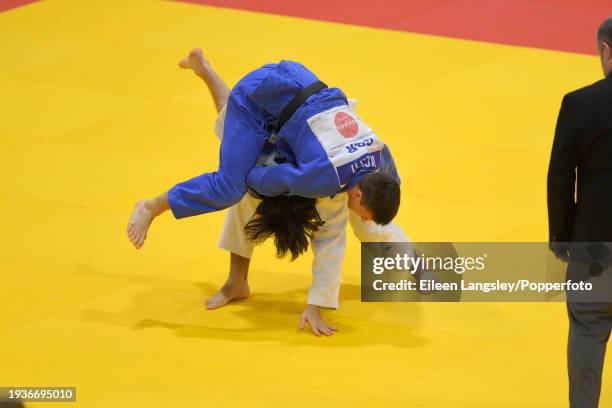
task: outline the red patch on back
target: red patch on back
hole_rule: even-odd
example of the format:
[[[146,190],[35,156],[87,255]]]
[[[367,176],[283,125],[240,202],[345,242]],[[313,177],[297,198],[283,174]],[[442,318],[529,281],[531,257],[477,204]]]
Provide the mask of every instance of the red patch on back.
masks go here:
[[[359,128],[356,119],[350,115],[344,112],[338,112],[335,116],[335,124],[337,129],[342,136],[346,138],[351,138],[355,136],[358,132]]]

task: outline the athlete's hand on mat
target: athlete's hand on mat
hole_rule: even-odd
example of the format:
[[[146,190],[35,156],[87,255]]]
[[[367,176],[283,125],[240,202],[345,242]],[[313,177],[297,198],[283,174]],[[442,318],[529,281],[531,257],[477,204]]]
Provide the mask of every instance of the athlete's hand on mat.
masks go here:
[[[309,325],[313,333],[317,336],[323,336],[321,335],[329,336],[333,335],[337,329],[333,327],[328,325],[322,318],[320,314],[320,306],[312,305],[308,304],[306,308],[302,314],[299,328],[304,329],[306,323]]]

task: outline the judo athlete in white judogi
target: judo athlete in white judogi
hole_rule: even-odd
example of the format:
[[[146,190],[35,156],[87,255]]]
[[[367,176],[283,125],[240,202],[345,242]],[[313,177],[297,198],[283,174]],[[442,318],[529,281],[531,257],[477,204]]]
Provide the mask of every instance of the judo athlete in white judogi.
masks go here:
[[[300,328],[307,323],[315,335],[332,335],[335,329],[324,322],[320,314],[320,308],[337,308],[340,283],[340,272],[346,244],[346,224],[350,223],[357,238],[363,242],[409,242],[409,239],[398,225],[387,221],[383,226],[374,222],[368,211],[358,205],[352,205],[358,209],[349,211],[349,202],[359,202],[361,192],[356,188],[348,188],[351,179],[350,175],[368,168],[382,162],[389,161],[392,173],[397,177],[392,158],[387,150],[375,149],[357,164],[351,163],[347,166],[338,165],[335,169],[339,178],[346,178],[345,188],[340,190],[329,183],[312,187],[302,186],[294,187],[285,176],[286,172],[296,171],[287,163],[279,164],[273,159],[279,154],[275,151],[267,151],[263,148],[256,164],[257,174],[249,175],[247,182],[251,187],[256,186],[257,191],[266,195],[276,195],[284,193],[317,197],[316,208],[325,225],[312,234],[311,243],[314,254],[312,269],[313,282],[308,295],[308,304],[301,317]],[[230,272],[227,281],[220,291],[206,302],[208,309],[216,309],[233,300],[249,297],[248,268],[255,244],[247,239],[244,228],[253,215],[260,200],[247,193],[235,204],[229,199],[225,201],[232,205],[227,212],[219,246],[230,252]],[[221,209],[224,205],[212,198],[202,199],[193,193],[195,182],[191,180],[175,187],[166,194],[156,198],[138,202],[128,226],[128,236],[137,248],[141,246],[152,219],[170,207],[177,218]],[[229,89],[204,58],[200,50],[196,48],[179,64],[183,68],[192,69],[208,86],[219,112],[214,131],[222,140],[227,123],[226,117]],[[355,153],[359,147],[369,147],[382,142],[370,136],[355,147],[350,145],[346,148],[351,153]],[[355,102],[349,100],[347,112],[354,114]],[[345,112],[336,113],[336,127],[338,127],[338,118]],[[234,188],[221,186],[234,195]],[[273,171],[282,168],[280,172]]]

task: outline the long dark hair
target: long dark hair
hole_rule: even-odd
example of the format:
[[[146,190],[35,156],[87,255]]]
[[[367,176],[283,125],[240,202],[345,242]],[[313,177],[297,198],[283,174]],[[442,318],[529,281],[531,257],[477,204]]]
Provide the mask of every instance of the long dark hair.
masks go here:
[[[315,207],[316,199],[297,196],[278,196],[276,197],[265,197],[259,204],[254,214],[244,228],[247,238],[258,245],[262,244],[267,238],[274,237],[277,257],[282,258],[289,252],[293,261],[308,249],[309,240],[316,231],[325,224]]]

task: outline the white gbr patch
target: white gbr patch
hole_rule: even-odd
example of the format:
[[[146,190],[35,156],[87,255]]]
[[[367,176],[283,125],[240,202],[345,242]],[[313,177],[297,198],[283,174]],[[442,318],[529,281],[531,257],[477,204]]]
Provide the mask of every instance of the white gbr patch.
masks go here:
[[[326,152],[328,158],[336,170],[340,186],[344,187],[353,175],[360,169],[376,170],[380,165],[380,152],[385,145],[368,126],[360,120],[358,116],[345,105],[333,108],[310,117],[307,121],[311,129]]]

